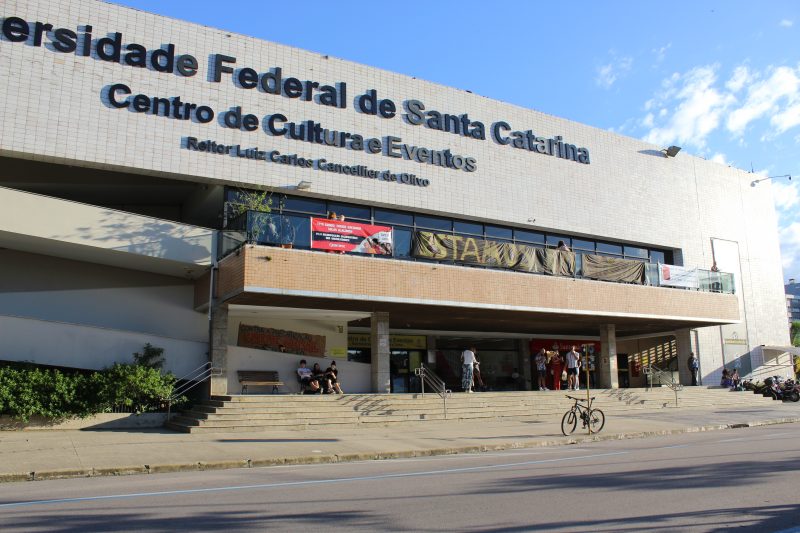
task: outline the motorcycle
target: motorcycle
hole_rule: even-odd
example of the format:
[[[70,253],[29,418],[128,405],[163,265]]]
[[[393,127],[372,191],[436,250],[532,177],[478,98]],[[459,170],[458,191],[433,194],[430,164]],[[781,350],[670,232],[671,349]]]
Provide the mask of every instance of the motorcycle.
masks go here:
[[[793,402],[797,402],[800,401],[800,383],[796,382],[797,381],[791,379],[787,379],[783,385],[783,396],[784,400],[789,400]]]

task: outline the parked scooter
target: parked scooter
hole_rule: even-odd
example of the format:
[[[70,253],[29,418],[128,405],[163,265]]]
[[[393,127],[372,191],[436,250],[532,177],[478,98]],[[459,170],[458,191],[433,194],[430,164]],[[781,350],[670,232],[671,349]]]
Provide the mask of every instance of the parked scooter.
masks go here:
[[[800,383],[796,382],[797,381],[791,379],[787,379],[783,384],[783,396],[784,400],[789,400],[793,402],[796,402],[800,401]]]

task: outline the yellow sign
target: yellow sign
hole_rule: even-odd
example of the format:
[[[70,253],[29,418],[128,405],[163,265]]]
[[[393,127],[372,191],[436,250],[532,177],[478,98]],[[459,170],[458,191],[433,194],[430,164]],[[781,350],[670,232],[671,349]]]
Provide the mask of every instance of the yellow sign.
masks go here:
[[[339,347],[337,348],[331,348],[330,353],[331,357],[345,357],[347,354],[347,350],[348,349]]]
[[[427,347],[427,340],[425,336],[401,335],[390,335],[390,349],[408,349],[425,350]],[[353,348],[371,348],[371,334],[348,334],[348,347]]]

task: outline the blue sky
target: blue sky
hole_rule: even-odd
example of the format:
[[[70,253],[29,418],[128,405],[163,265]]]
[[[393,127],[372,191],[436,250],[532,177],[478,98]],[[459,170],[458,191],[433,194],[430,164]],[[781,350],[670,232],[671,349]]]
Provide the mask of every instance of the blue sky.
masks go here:
[[[241,0],[230,2],[194,0],[123,0],[116,3],[330,55],[443,84],[663,145],[677,144],[689,153],[767,176],[790,174],[794,179],[771,179],[779,219],[784,279],[800,277],[800,112],[800,2],[787,0],[758,2],[733,0],[652,2],[648,1],[496,2],[461,0],[382,2]]]

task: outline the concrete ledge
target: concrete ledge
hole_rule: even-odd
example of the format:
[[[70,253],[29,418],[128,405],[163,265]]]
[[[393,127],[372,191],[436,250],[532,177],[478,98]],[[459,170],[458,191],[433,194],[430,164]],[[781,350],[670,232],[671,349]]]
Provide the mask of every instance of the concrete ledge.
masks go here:
[[[113,476],[244,468],[258,468],[271,466],[334,463],[436,456],[440,455],[471,454],[510,449],[531,448],[570,445],[609,440],[637,439],[650,437],[702,432],[800,422],[800,417],[785,417],[741,423],[701,425],[682,428],[664,430],[585,435],[516,441],[486,445],[457,446],[444,448],[432,448],[413,450],[314,455],[203,462],[157,464],[151,465],[53,470],[24,473],[0,473],[0,483],[86,477]]]
[[[40,471],[32,472],[33,479],[34,481],[41,480],[48,480],[72,478],[87,477],[91,477],[93,473],[93,469],[89,468],[81,468],[79,469],[68,469],[58,470]]]
[[[151,428],[162,427],[166,421],[166,413],[145,413],[141,414],[121,413],[102,413],[84,418],[76,418],[58,421],[41,417],[32,417],[29,422],[21,422],[5,415],[0,416],[0,430],[28,431],[43,430],[124,429]]]

